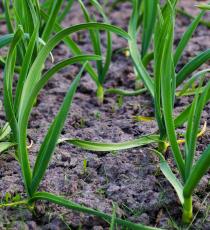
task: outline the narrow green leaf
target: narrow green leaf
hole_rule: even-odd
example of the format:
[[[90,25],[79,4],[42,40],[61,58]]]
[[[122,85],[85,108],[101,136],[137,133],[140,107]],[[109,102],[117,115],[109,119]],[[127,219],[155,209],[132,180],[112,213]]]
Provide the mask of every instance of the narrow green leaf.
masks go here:
[[[180,91],[178,95],[181,96],[185,94],[187,90],[191,87],[193,83],[201,77],[205,75],[205,74],[210,72],[210,69],[205,69],[201,71],[200,71],[197,73],[186,82]]]
[[[210,144],[205,151],[202,154],[200,158],[195,165],[192,170],[192,171],[185,184],[183,193],[186,198],[190,197],[192,194],[194,190],[197,186],[201,179],[207,171],[209,169],[210,165]]]
[[[0,36],[0,48],[4,47],[5,46],[6,46],[11,43],[13,39],[15,34],[13,33],[14,34],[9,34]],[[37,42],[41,43],[39,44],[43,46],[46,44],[41,38],[37,38]],[[24,35],[23,33],[24,39],[30,40],[30,35],[28,33],[24,33]]]
[[[194,16],[183,9],[178,7],[176,9],[177,13],[184,16],[194,20],[196,18]],[[208,21],[204,20],[201,19],[200,21],[200,25],[204,25],[205,27],[210,28],[210,23]]]
[[[61,6],[63,2],[63,0],[56,0],[58,1],[53,1],[51,10],[48,20],[44,28],[42,35],[42,39],[45,41],[47,41],[49,38],[54,28],[54,24],[56,23],[57,16],[61,7]]]
[[[124,96],[137,96],[146,92],[147,92],[147,89],[145,88],[137,90],[131,91],[120,89],[114,88],[110,88],[105,90],[105,94],[114,94]]]
[[[34,4],[31,0],[27,0],[23,3],[24,7],[24,19],[23,19],[26,24],[28,29],[23,28],[25,32],[30,34],[30,36],[33,34],[34,30],[40,23],[38,19],[39,16],[38,16],[36,11],[35,10]]]
[[[165,31],[165,40],[162,60],[161,67],[160,65],[161,71],[161,94],[163,110],[164,117],[165,123],[168,139],[171,145],[172,151],[177,165],[183,179],[185,178],[184,173],[184,163],[182,155],[179,147],[177,142],[174,122],[173,117],[173,103],[175,91],[174,91],[172,82],[174,81],[174,75],[175,77],[173,59],[172,55],[173,47],[173,43],[174,13],[172,8],[169,12],[169,15],[167,15],[168,25],[167,29]]]
[[[189,106],[180,113],[174,120],[175,129],[176,128],[177,128],[181,126],[187,121],[188,117],[191,107],[191,105]]]
[[[144,0],[143,3],[144,8],[143,19],[143,27],[142,44],[142,57],[144,57],[147,52],[148,49],[150,44],[153,33],[154,28],[155,26],[157,10],[158,0]]]
[[[116,207],[114,203],[113,206],[112,217],[110,226],[109,230],[115,230],[116,222]]]
[[[110,32],[107,32],[107,42],[105,62],[103,68],[103,70],[101,76],[100,83],[104,83],[106,75],[109,69],[111,61],[112,55],[112,37]]]
[[[181,203],[182,205],[184,202],[183,191],[183,187],[179,180],[176,177],[173,173],[170,167],[166,161],[164,161],[160,163],[160,168],[162,172],[165,176],[167,179],[171,184],[175,190],[178,196]]]
[[[13,85],[14,70],[16,58],[16,48],[20,40],[23,36],[23,32],[21,27],[18,27],[18,29],[14,35],[6,62],[4,74],[4,106],[6,114],[6,116],[11,127],[14,141],[15,142],[19,143],[19,134],[20,130],[18,128],[17,120],[15,116],[15,113],[13,103],[13,97],[12,93]],[[29,186],[31,182],[31,173],[29,160],[27,154],[20,154],[20,150],[18,155],[21,167],[25,185],[26,187],[27,192],[30,194],[29,190]],[[18,144],[18,151],[21,148]]]
[[[205,13],[203,10],[193,21],[187,29],[181,39],[176,49],[174,56],[174,65],[176,66],[178,63],[181,57],[183,52],[187,45],[189,41],[196,29],[199,24],[202,17],[203,17]]]
[[[188,108],[186,108],[176,117],[174,121],[175,125],[176,129],[177,128],[183,125],[188,119],[188,118],[192,104],[188,106],[186,107]],[[210,90],[207,94],[206,100],[205,103],[207,103],[210,99]]]
[[[174,174],[171,169],[169,165],[162,154],[158,151],[153,149],[150,149],[159,156],[160,160],[160,168],[162,172],[167,179],[171,184],[175,190],[178,196],[181,203],[182,204],[184,203],[183,190],[183,186]]]
[[[33,171],[33,176],[31,186],[31,191],[33,195],[36,191],[44,175],[56,146],[57,141],[62,130],[70,108],[72,103],[73,97],[78,86],[80,79],[82,73],[84,68],[82,68],[82,69],[71,85],[65,98],[56,117],[50,127],[48,131],[40,148],[35,164]]]
[[[195,98],[191,107],[191,109],[188,120],[188,125],[186,133],[186,142],[185,146],[186,156],[186,162],[185,171],[186,179],[190,174],[193,163],[194,155],[196,149],[196,145],[197,135],[200,124],[201,115],[207,100],[208,93],[210,90],[210,84],[209,82],[204,91],[200,96],[198,92]]]
[[[9,42],[10,44],[13,38],[14,38],[14,34],[7,34],[5,35],[1,35],[0,38],[0,48],[1,48],[9,44]]]
[[[101,74],[101,79],[99,79],[101,84],[103,84],[107,73],[109,69],[111,61],[112,55],[112,37],[110,32],[108,30],[107,33],[107,39],[106,50],[106,54],[105,61],[103,66],[103,70]],[[91,3],[97,10],[102,16],[104,20],[105,23],[109,24],[110,22],[108,18],[105,13],[103,8],[97,0],[90,0]]]
[[[9,123],[6,123],[3,128],[0,129],[0,141],[4,140],[11,132],[11,127],[10,129]]]
[[[73,202],[68,200],[64,198],[50,193],[44,192],[36,192],[33,197],[29,200],[29,204],[34,202],[35,201],[40,200],[44,200],[52,202],[56,204],[58,204],[70,209],[81,212],[96,216],[101,218],[105,220],[110,222],[112,218],[111,216],[100,211],[95,210]],[[128,228],[134,230],[161,230],[161,229],[150,227],[140,224],[136,224],[129,221],[124,220],[117,218],[116,219],[116,223],[120,225]]]
[[[101,152],[113,151],[124,150],[142,146],[153,143],[158,143],[159,141],[159,136],[157,135],[149,135],[147,136],[143,136],[137,139],[132,140],[119,143],[102,143],[91,141],[87,141],[83,140],[66,138],[60,139],[58,143],[67,142],[76,146],[82,148],[86,150]]]
[[[9,142],[8,142],[0,142],[0,153],[1,153],[11,148],[12,147],[13,147],[17,144]]]
[[[178,86],[192,73],[196,70],[203,64],[210,59],[210,50],[206,50],[198,55],[194,58],[188,63],[177,73],[176,80],[176,85]]]
[[[68,0],[63,10],[58,17],[57,21],[60,23],[64,20],[67,14],[69,13],[72,6],[74,2],[74,0]]]
[[[131,18],[129,23],[128,32],[131,37],[131,38],[129,41],[129,48],[133,63],[134,63],[134,65],[139,77],[141,78],[145,85],[145,86],[148,90],[153,98],[154,98],[154,83],[152,79],[144,66],[142,62],[141,57],[137,43],[137,29],[139,13],[138,10],[138,4],[139,4],[137,0],[133,0],[133,10]]]
[[[200,4],[198,5],[197,6],[197,7],[203,10],[210,10],[210,5],[206,4]]]
[[[36,42],[38,38],[38,33],[39,27],[37,26],[34,30],[34,31],[29,42],[25,56],[24,56],[22,65],[18,80],[16,91],[14,105],[15,113],[17,114],[20,102],[21,96],[22,91],[24,84],[26,78],[31,65],[32,57],[36,43]]]
[[[165,125],[164,122],[162,109],[161,92],[161,68],[160,68],[163,56],[163,52],[165,43],[162,42],[163,39],[165,39],[165,28],[167,28],[168,27],[166,19],[164,23],[162,12],[160,6],[158,5],[158,18],[155,29],[154,38],[154,96],[155,116],[158,124],[160,135],[160,139],[165,139],[166,133]]]
[[[137,72],[139,76],[141,76],[146,88],[147,88],[153,98],[154,98],[154,83],[152,79],[147,71],[144,66],[141,60],[140,53],[139,55],[137,44],[136,46],[135,40],[130,40],[129,43],[129,47],[132,59]]]
[[[6,115],[14,136],[14,138],[16,138],[17,132],[17,121],[15,117],[13,105],[13,94],[12,96],[13,83],[14,71],[16,59],[16,50],[17,46],[21,39],[23,35],[23,32],[21,27],[18,27],[18,28],[14,35],[7,58],[4,71],[4,106]]]
[[[12,20],[11,20],[12,18],[10,8],[10,0],[3,0],[3,3],[5,16],[7,27],[9,33],[13,33],[14,29],[13,30]]]
[[[98,32],[99,31],[89,30],[90,37],[94,52],[97,55],[102,56],[100,41],[100,36]],[[88,23],[93,22],[88,11],[85,6],[81,0],[78,0],[82,9],[83,13],[86,23]],[[102,60],[98,61],[97,62],[97,69],[99,81],[101,78],[102,71],[103,69],[103,65]]]

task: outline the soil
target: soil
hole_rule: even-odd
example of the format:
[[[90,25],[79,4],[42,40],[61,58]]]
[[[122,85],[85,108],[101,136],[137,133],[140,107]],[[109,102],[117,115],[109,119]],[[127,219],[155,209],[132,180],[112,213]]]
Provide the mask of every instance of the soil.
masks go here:
[[[40,191],[46,191],[61,195],[76,202],[111,214],[113,201],[117,206],[117,215],[138,223],[169,229],[180,229],[181,209],[175,192],[160,171],[158,158],[145,147],[111,153],[97,153],[85,151],[68,144],[60,144],[57,148],[40,188]],[[96,88],[89,76],[85,73],[75,96],[70,113],[61,136],[109,142],[119,142],[136,138],[142,135],[154,133],[158,130],[155,122],[134,122],[131,117],[136,115],[147,116],[155,116],[152,107],[152,101],[149,95],[145,94],[135,97],[124,97],[123,105],[119,107],[116,96],[110,95],[106,96],[103,105],[99,106],[96,99],[95,92]],[[101,219],[80,213],[76,213],[54,204],[43,202],[37,202],[36,212],[32,213],[24,207],[1,209],[0,216],[0,229],[43,229],[47,230],[68,229],[92,229],[96,230],[109,229],[109,225]],[[41,93],[31,116],[28,134],[33,143],[30,153],[30,159],[33,164],[41,143],[50,123],[57,112],[65,94],[80,66],[74,65],[63,70],[52,79]],[[9,152],[0,156],[0,196],[3,202],[7,194],[25,196],[19,164]],[[113,56],[111,67],[107,76],[105,86],[129,89],[134,89],[135,77],[130,59],[122,53]],[[210,229],[210,182],[210,172],[204,176],[194,196],[194,212],[196,217],[190,229]],[[188,60],[200,52],[209,48],[209,42],[210,30],[203,26],[199,26],[186,50],[179,67],[183,66]],[[112,23],[126,29],[131,11],[131,5],[127,3],[122,3],[115,9],[107,11]],[[84,21],[78,4],[74,4],[73,9],[64,22],[64,26],[69,26]],[[189,18],[179,15],[177,19],[176,32],[176,43],[190,22]],[[84,51],[92,52],[87,33],[80,33],[80,36],[73,35],[75,39]],[[59,44],[53,52],[55,62],[70,55],[64,44]],[[181,1],[180,5],[192,15],[196,15],[198,11],[194,5],[199,1]],[[210,135],[209,130],[199,139],[197,155],[209,144]],[[176,101],[176,111],[181,111],[193,98],[186,97]],[[126,46],[126,42],[118,37],[114,36],[113,46],[115,50]],[[207,121],[208,128],[210,124],[210,104],[208,104],[203,113],[202,122]],[[2,107],[0,113],[0,121],[3,125],[5,119]],[[5,24],[1,23],[1,34],[7,33]],[[2,70],[1,68],[0,93],[2,99]],[[172,162],[171,152],[167,152],[167,159]],[[87,160],[87,168],[84,172],[83,161]],[[210,15],[206,15],[206,20],[210,19]],[[201,67],[206,68],[209,63]],[[51,65],[48,60],[47,67]]]

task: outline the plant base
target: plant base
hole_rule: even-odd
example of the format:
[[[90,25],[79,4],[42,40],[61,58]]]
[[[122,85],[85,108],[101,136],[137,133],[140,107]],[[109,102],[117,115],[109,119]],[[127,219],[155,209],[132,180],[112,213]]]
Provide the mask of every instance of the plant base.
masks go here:
[[[191,223],[193,216],[192,200],[192,197],[185,199],[183,207],[183,210],[182,221],[184,224],[188,224]]]
[[[104,96],[104,90],[102,86],[100,85],[99,84],[97,91],[97,97],[99,104],[103,104]]]

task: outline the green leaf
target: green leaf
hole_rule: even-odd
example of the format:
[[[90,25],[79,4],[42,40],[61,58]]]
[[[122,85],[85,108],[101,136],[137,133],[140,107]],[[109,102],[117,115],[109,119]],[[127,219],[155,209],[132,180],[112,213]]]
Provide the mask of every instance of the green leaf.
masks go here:
[[[203,10],[210,10],[210,5],[206,4],[198,4],[197,7]]]
[[[162,12],[159,5],[158,6],[158,18],[155,29],[154,38],[154,98],[155,116],[158,124],[160,135],[160,139],[165,139],[166,133],[165,125],[164,122],[162,109],[161,92],[161,68],[160,68],[162,60],[163,52],[164,48],[164,44],[161,40],[165,39],[165,28],[167,28],[168,27],[166,19],[164,23]]]
[[[109,230],[115,230],[116,222],[116,207],[114,203],[113,206],[112,217],[110,226]]]
[[[176,128],[177,128],[181,126],[187,121],[189,114],[191,106],[191,105],[189,106],[182,111],[174,120],[175,129]]]
[[[162,172],[165,176],[167,179],[171,184],[175,190],[178,196],[181,203],[182,205],[184,202],[183,191],[183,187],[182,185],[173,173],[170,167],[166,161],[164,161],[160,163],[160,168]]]
[[[31,66],[32,58],[37,39],[38,39],[38,33],[39,27],[37,26],[34,30],[34,31],[29,41],[29,43],[27,47],[27,50],[23,59],[23,64],[22,62],[21,70],[19,76],[17,85],[16,90],[14,105],[15,113],[17,114],[20,102],[22,90],[24,85],[25,80],[27,77],[28,72]]]
[[[163,50],[162,62],[160,67],[161,69],[161,94],[163,110],[164,119],[167,133],[167,136],[170,143],[173,154],[175,160],[182,177],[184,180],[184,163],[180,149],[177,142],[176,135],[175,126],[173,116],[173,102],[175,94],[174,85],[175,77],[174,79],[175,74],[172,54],[173,52],[173,39],[174,33],[173,35],[174,24],[173,26],[174,20],[174,10],[169,7],[170,11],[168,11],[167,18],[165,19],[167,22],[168,26],[165,30],[165,40]]]
[[[57,21],[59,22],[57,23],[61,23],[69,12],[70,12],[70,10],[74,2],[74,0],[68,0],[68,1],[65,6],[63,10],[58,17]]]
[[[176,177],[172,171],[169,165],[162,154],[158,151],[153,149],[150,149],[159,156],[160,160],[160,168],[162,172],[167,179],[173,187],[175,190],[178,196],[181,203],[182,204],[184,203],[183,190],[183,186],[180,182]]]
[[[186,82],[180,91],[179,90],[178,96],[180,96],[184,95],[187,91],[192,85],[195,81],[204,76],[205,74],[210,72],[210,69],[205,69],[201,71],[200,71],[197,73]]]
[[[197,186],[201,179],[207,171],[209,169],[210,165],[210,145],[208,145],[207,149],[202,153],[200,158],[195,165],[192,170],[192,171],[185,184],[183,193],[186,198],[190,197],[192,194],[194,190]]]
[[[23,32],[21,27],[18,27],[17,31],[16,31],[12,40],[8,55],[7,56],[4,73],[4,104],[6,116],[11,128],[13,132],[14,137],[16,137],[17,133],[17,121],[14,113],[13,102],[13,97],[12,92],[13,86],[12,84],[14,75],[14,71],[16,59],[16,50],[17,46],[21,39],[23,35]]]
[[[10,129],[9,123],[6,123],[3,128],[0,129],[0,141],[4,140],[11,132],[11,127]]]
[[[31,192],[33,195],[36,191],[44,175],[56,146],[57,141],[62,130],[70,108],[72,103],[73,97],[78,86],[80,79],[82,73],[84,68],[82,68],[82,69],[71,85],[58,113],[50,127],[48,131],[40,148],[35,164],[33,171],[33,173],[32,182],[30,188],[31,188]]]
[[[120,89],[114,88],[110,88],[105,90],[105,94],[114,94],[122,96],[137,96],[146,92],[148,90],[144,88],[142,89],[131,91]]]
[[[107,35],[107,41],[106,52],[105,63],[103,66],[103,62],[102,60],[97,62],[97,66],[98,78],[99,84],[102,86],[104,82],[106,74],[109,68],[111,62],[112,52],[112,43],[111,34],[108,30]],[[93,31],[89,30],[91,41],[94,51],[95,54],[100,56],[102,55],[101,46],[100,35],[98,31]],[[104,12],[102,7],[101,6],[98,1],[94,0],[91,0],[90,2],[97,10],[102,16],[105,22],[105,23],[109,23],[109,21]],[[79,0],[79,2],[83,12],[85,20],[87,23],[92,21],[93,23],[94,21],[91,17],[87,9],[81,0]]]
[[[13,33],[14,34],[9,34],[0,36],[0,48],[4,47],[5,46],[6,46],[11,43],[14,38],[15,34]],[[30,35],[28,33],[24,33],[23,35],[25,40],[26,39],[30,40]],[[37,41],[38,42],[42,45],[43,45],[47,44],[40,38],[38,38]]]
[[[144,57],[147,52],[148,49],[150,44],[153,33],[154,28],[155,26],[157,10],[158,0],[144,0],[143,3],[144,8],[143,19],[143,27],[142,44],[142,57]]]
[[[40,200],[44,200],[52,202],[56,204],[61,205],[67,208],[77,211],[85,213],[99,217],[107,221],[111,222],[112,216],[111,216],[100,211],[95,210],[73,202],[68,200],[64,198],[50,193],[44,192],[36,192],[33,197],[29,200],[29,204],[33,203],[35,201]],[[116,223],[120,225],[128,228],[132,230],[161,230],[161,229],[150,227],[140,224],[136,224],[129,221],[124,220],[117,218],[116,219]]]
[[[192,104],[188,106],[186,107],[188,108],[186,108],[176,117],[174,121],[175,125],[176,129],[177,128],[183,125],[188,119],[190,111]],[[207,103],[210,99],[210,90],[207,94],[207,95],[205,103]]]
[[[107,32],[107,37],[106,52],[105,63],[104,61],[103,69],[101,75],[101,79],[99,79],[101,84],[104,83],[105,78],[110,66],[112,55],[112,37],[110,32]],[[110,22],[107,16],[106,16],[103,8],[97,0],[90,0],[91,3],[102,16],[104,20],[105,23],[110,23]]]
[[[177,7],[176,9],[177,13],[184,16],[194,20],[196,18],[194,16],[186,11],[182,8]],[[201,19],[200,21],[200,25],[202,25],[206,27],[206,28],[210,28],[210,24],[209,21],[208,21]]]
[[[58,143],[67,142],[83,149],[92,151],[103,152],[116,151],[129,149],[142,146],[153,143],[158,143],[159,141],[159,136],[157,135],[150,135],[146,136],[143,136],[137,139],[132,140],[119,143],[102,143],[98,142],[81,140],[77,139],[63,138],[58,141]]]
[[[42,34],[42,38],[44,41],[48,41],[49,38],[54,28],[54,24],[56,23],[57,16],[61,7],[61,6],[63,2],[63,0],[56,0],[58,1],[54,1],[51,3],[52,5],[50,14],[45,26]]]
[[[101,51],[100,38],[98,31],[90,30],[89,31],[90,37],[93,48],[95,54],[100,56],[102,55]],[[93,22],[88,11],[85,6],[81,0],[78,0],[82,9],[83,13],[86,23],[90,23],[91,21]],[[99,81],[100,81],[101,77],[101,74],[103,69],[103,65],[102,60],[101,60],[97,62],[97,69]]]
[[[10,8],[10,0],[3,0],[3,4],[4,8],[5,16],[7,27],[9,33],[13,33],[14,29],[13,28],[11,17],[12,19]]]
[[[11,42],[14,37],[14,34],[7,34],[5,35],[1,35],[0,38],[0,48],[1,48],[7,45]]]
[[[201,19],[204,15],[205,12],[203,10],[193,21],[187,29],[183,36],[182,37],[176,49],[174,56],[174,65],[176,66],[178,63],[181,57],[183,52],[187,45],[194,32],[199,24]]]
[[[205,89],[201,95],[200,96],[198,92],[192,104],[188,120],[188,124],[186,134],[186,141],[185,148],[186,154],[185,173],[186,179],[190,174],[193,163],[194,155],[196,148],[197,135],[200,124],[201,115],[207,100],[208,93],[210,90],[210,83],[208,83],[208,84],[205,88]]]
[[[11,148],[12,147],[13,147],[17,144],[10,142],[0,142],[0,153],[1,153]]]
[[[154,98],[154,83],[152,79],[144,66],[142,62],[141,57],[137,43],[137,29],[139,13],[138,10],[138,2],[137,0],[133,0],[133,10],[131,18],[129,24],[128,32],[131,37],[131,38],[129,41],[129,48],[133,63],[137,72],[139,77],[141,78],[145,85],[145,86],[148,90],[153,98]]]
[[[13,6],[15,18],[16,23],[22,26],[24,30],[24,32],[28,33],[31,35],[33,32],[34,27],[37,25],[37,15],[34,8],[32,1],[28,0],[22,1],[24,0],[14,0],[13,2]],[[23,45],[21,48],[25,47],[24,46],[24,43]]]
[[[194,58],[182,68],[176,76],[176,85],[178,86],[192,73],[196,70],[203,64],[210,59],[210,50],[206,50],[198,55]]]

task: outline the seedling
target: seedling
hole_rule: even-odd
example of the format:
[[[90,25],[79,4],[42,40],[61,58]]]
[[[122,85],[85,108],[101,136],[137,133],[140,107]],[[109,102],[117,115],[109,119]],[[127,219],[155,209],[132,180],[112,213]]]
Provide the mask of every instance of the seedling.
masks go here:
[[[87,170],[87,159],[84,159],[83,162],[83,174],[86,174]]]
[[[115,144],[106,144],[87,141],[75,140],[69,142],[84,148],[95,151],[108,151],[124,149],[135,147],[154,142],[159,142],[159,146],[158,150],[152,150],[160,157],[160,169],[172,185],[177,193],[183,210],[182,217],[183,223],[190,223],[193,215],[192,198],[193,193],[202,178],[209,168],[210,162],[210,147],[209,145],[196,162],[194,158],[201,116],[204,107],[210,99],[210,82],[203,86],[203,74],[210,70],[204,70],[202,74],[198,74],[195,78],[189,79],[188,86],[198,78],[201,82],[194,92],[195,97],[192,103],[179,115],[174,120],[174,103],[176,99],[176,87],[180,85],[183,81],[205,61],[209,58],[209,50],[200,54],[186,65],[180,72],[176,73],[175,68],[181,56],[186,45],[204,13],[203,10],[189,27],[183,36],[174,54],[173,48],[175,16],[177,0],[169,1],[163,7],[158,6],[158,19],[156,23],[154,38],[154,78],[149,77],[149,74],[141,63],[137,65],[140,59],[132,42],[130,42],[131,52],[133,52],[133,58],[137,61],[135,67],[140,70],[147,86],[154,98],[155,116],[159,129],[159,138],[152,136],[141,137],[137,140]],[[167,146],[170,146],[176,166],[181,178],[178,181],[171,168],[165,159],[164,154]],[[187,128],[184,141],[177,138],[176,129],[187,122]],[[183,151],[179,146],[179,142],[185,144]]]
[[[101,115],[100,111],[96,111],[95,110],[94,115],[96,119],[96,120],[100,120],[101,119]]]
[[[119,28],[107,24],[97,23],[87,23],[73,26],[65,29],[48,39],[49,33],[46,32],[44,37],[49,40],[41,47],[37,48],[37,41],[39,41],[39,25],[38,23],[32,34],[24,32],[24,26],[17,26],[15,32],[1,38],[0,39],[1,46],[11,43],[9,51],[5,62],[4,75],[4,107],[7,119],[11,128],[12,142],[15,143],[16,157],[19,162],[26,191],[27,195],[26,199],[15,202],[0,205],[0,207],[6,207],[20,205],[25,205],[32,208],[37,200],[46,200],[74,210],[83,212],[98,216],[111,223],[112,216],[96,210],[82,206],[59,196],[46,192],[41,192],[38,190],[41,182],[45,174],[57,144],[59,136],[62,130],[76,90],[83,72],[87,65],[87,61],[96,61],[101,60],[101,57],[96,55],[79,55],[66,59],[54,64],[52,68],[45,72],[43,72],[44,65],[46,60],[55,46],[69,35],[80,30],[103,30],[116,33],[129,40],[128,34]],[[39,93],[52,77],[56,73],[63,68],[74,63],[83,63],[83,66],[77,76],[72,83],[56,116],[50,126],[46,135],[43,140],[36,158],[33,168],[31,166],[29,156],[29,151],[27,147],[27,130],[30,114],[33,108],[36,99]],[[128,221],[117,218],[115,220],[117,224],[134,229],[155,229],[139,224],[135,224]],[[18,50],[22,50],[21,55],[22,60],[19,63],[20,72],[18,78],[18,83],[13,94],[13,80],[15,67],[19,53]],[[23,43],[26,48],[24,51],[22,45]],[[46,30],[52,30],[48,27]]]
[[[108,30],[107,35],[106,44],[107,42],[105,61],[101,60],[97,61],[97,76],[98,74],[96,85],[97,83],[97,96],[100,103],[104,102],[103,101],[104,95],[104,91],[103,86],[107,72],[108,72],[111,61],[112,53],[112,41],[111,34]],[[90,31],[90,37],[93,49],[95,54],[101,56],[102,56],[102,48],[100,35],[98,31]],[[104,12],[103,7],[101,6],[97,0],[91,0],[90,2],[92,6],[93,5],[103,18],[104,22],[109,23],[109,21],[107,17]],[[96,20],[95,18],[91,18],[90,14],[89,14],[88,10],[84,4],[83,1],[79,0],[80,5],[83,12],[84,16],[86,22],[95,22]]]

